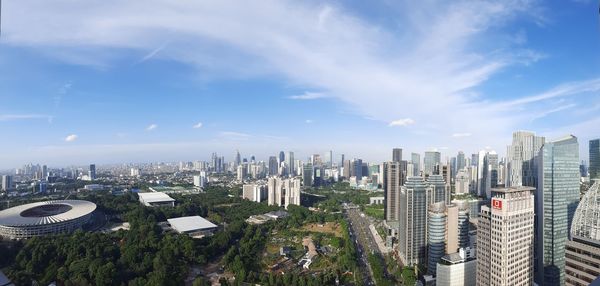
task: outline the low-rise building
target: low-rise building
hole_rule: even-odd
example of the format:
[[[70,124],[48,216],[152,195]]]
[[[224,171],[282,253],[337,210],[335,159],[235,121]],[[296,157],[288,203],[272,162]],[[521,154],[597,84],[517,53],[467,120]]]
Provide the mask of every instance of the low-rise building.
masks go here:
[[[173,218],[167,220],[172,229],[179,233],[186,234],[196,237],[201,236],[207,236],[212,235],[217,226],[211,222],[202,217],[198,216],[189,216],[185,217]]]
[[[140,202],[146,206],[153,206],[151,207],[159,206],[163,206],[174,207],[175,200],[168,195],[164,193],[160,192],[151,192],[147,193],[138,193],[139,199]]]

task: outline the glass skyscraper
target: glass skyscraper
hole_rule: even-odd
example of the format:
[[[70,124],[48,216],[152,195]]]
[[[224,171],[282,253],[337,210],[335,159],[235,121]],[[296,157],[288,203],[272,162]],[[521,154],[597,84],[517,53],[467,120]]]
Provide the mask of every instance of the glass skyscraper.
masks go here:
[[[537,273],[536,280],[539,285],[565,285],[565,245],[569,236],[570,226],[580,197],[579,174],[579,146],[576,136],[569,135],[563,138],[544,144],[540,152],[538,170],[538,188],[536,198],[536,212],[537,218],[536,243]]]
[[[589,143],[589,168],[590,180],[596,179],[600,179],[600,139],[596,139],[594,140],[590,140]]]
[[[400,198],[399,232],[398,247],[400,259],[403,264],[407,266],[426,263],[427,243],[426,231],[427,221],[427,196],[426,192],[427,186],[422,177],[409,177],[401,189]]]

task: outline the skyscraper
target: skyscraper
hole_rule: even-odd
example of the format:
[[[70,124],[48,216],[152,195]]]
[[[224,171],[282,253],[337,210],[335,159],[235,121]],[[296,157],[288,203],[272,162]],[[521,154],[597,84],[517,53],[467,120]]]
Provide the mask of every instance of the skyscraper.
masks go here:
[[[351,175],[351,162],[350,160],[347,160],[343,161],[343,176],[345,179],[349,179]]]
[[[272,176],[277,174],[278,172],[278,166],[277,157],[275,156],[271,156],[269,157],[268,170],[269,170],[268,173]]]
[[[401,166],[400,162],[385,162],[384,165],[384,196],[385,200],[384,207],[384,216],[388,225],[393,224],[397,224],[399,213],[399,209],[400,203],[399,198],[401,186],[404,184],[403,179],[401,173]]]
[[[402,161],[402,149],[400,148],[394,148],[393,151],[392,158],[392,162],[398,162]]]
[[[429,205],[440,202],[443,202],[447,204],[450,203],[450,193],[449,186],[445,182],[442,175],[430,175],[427,179],[426,184],[427,182],[427,204]]]
[[[355,176],[357,180],[357,181],[362,179],[363,175],[362,169],[363,167],[362,160],[360,159],[353,159],[352,161],[352,165],[351,176]]]
[[[411,153],[411,160],[414,170],[413,172],[414,176],[419,176],[420,174],[420,170],[421,166],[420,161],[420,154],[416,153]]]
[[[425,175],[428,175],[439,174],[439,169],[441,161],[441,156],[440,152],[434,151],[427,151],[426,153],[425,151],[424,164],[424,168],[423,170]]]
[[[491,206],[483,206],[478,220],[477,245],[477,285],[511,285],[519,286],[532,285],[534,272],[533,264],[534,222],[534,187],[512,187],[492,189],[492,195]]]
[[[464,152],[460,151],[459,151],[456,158],[456,164],[457,174],[458,172],[458,171],[463,169],[466,165],[465,156]]]
[[[600,179],[600,139],[589,140],[589,170],[590,180],[593,182],[592,180],[596,179]]]
[[[599,261],[600,245],[600,183],[596,182],[592,186],[585,194],[577,207],[571,227],[571,239],[567,241],[565,254],[566,258],[565,267],[565,284],[578,286],[591,285],[594,280],[600,276],[600,265]]]
[[[278,159],[278,165],[279,165],[283,162],[285,162],[285,155],[284,151],[280,151]]]
[[[303,186],[305,186],[309,187],[313,185],[313,165],[310,163],[308,163],[303,166],[303,171],[302,175],[303,181]]]
[[[328,153],[328,167],[331,168],[333,167],[333,163],[334,159],[333,158],[333,153],[331,149]]]
[[[90,164],[89,169],[88,175],[90,180],[95,180],[96,178],[96,168],[95,164]]]
[[[508,146],[507,151],[507,163],[506,186],[526,186],[537,187],[537,174],[536,157],[545,141],[545,137],[535,136],[535,133],[524,131],[518,131],[513,133],[512,145]]]
[[[427,197],[426,190],[427,186],[422,177],[409,177],[401,189],[400,200],[399,232],[398,237],[398,250],[400,259],[403,264],[408,266],[412,265],[425,263],[427,258],[427,239],[426,235],[427,215]]]
[[[484,197],[489,198],[491,185],[490,175],[489,160],[488,154],[485,150],[481,150],[477,157],[478,160],[477,165],[477,195],[480,197]]]
[[[487,155],[487,161],[489,169],[490,183],[490,187],[495,189],[498,185],[499,177],[499,159],[498,154],[494,151],[490,151]]]
[[[287,161],[286,165],[287,164],[289,176],[293,177],[294,176],[297,174],[296,171],[294,163],[294,152],[290,151],[288,152]]]
[[[234,167],[236,167],[240,165],[242,161],[241,160],[241,156],[238,149],[237,151],[236,149],[236,154],[234,164],[235,164]]]
[[[273,205],[280,206],[281,204],[283,183],[281,179],[276,177],[270,177],[268,180],[267,185],[267,189],[268,205]]]
[[[576,210],[580,195],[579,154],[579,145],[576,137],[570,135],[552,142],[545,143],[540,151],[539,160],[538,186],[536,197],[536,213],[537,217],[536,244],[537,273],[536,282],[541,285],[565,285],[565,245],[569,235],[570,225]]]
[[[289,178],[291,179],[286,179],[283,184],[285,189],[284,200],[284,207],[287,209],[289,205],[300,205],[301,185],[301,180],[298,178]]]

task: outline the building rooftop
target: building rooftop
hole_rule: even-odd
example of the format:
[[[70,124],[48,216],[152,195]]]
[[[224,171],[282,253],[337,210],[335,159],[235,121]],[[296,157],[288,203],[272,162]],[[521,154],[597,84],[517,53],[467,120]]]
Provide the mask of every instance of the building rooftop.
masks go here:
[[[507,193],[519,192],[528,191],[535,191],[536,189],[535,187],[523,186],[515,186],[513,187],[493,188],[491,190],[492,192]]]
[[[186,217],[173,218],[167,220],[171,227],[180,233],[191,232],[200,230],[204,230],[216,228],[218,226],[199,216],[188,216]]]
[[[175,200],[168,195],[164,193],[160,192],[150,192],[148,193],[137,193],[140,198],[140,199],[147,203],[168,202],[174,202]]]

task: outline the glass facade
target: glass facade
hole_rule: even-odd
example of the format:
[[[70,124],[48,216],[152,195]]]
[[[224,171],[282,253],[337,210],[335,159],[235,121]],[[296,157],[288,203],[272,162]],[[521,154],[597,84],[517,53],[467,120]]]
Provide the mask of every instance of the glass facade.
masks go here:
[[[589,168],[590,180],[596,179],[600,179],[600,139],[596,139],[594,140],[590,140],[589,145]]]
[[[536,215],[538,216],[537,243],[538,274],[537,279],[538,284],[547,285],[565,285],[565,245],[569,237],[570,227],[579,199],[580,188],[579,183],[579,145],[576,137],[568,136],[557,141],[546,143],[540,151],[539,182],[536,205]]]

